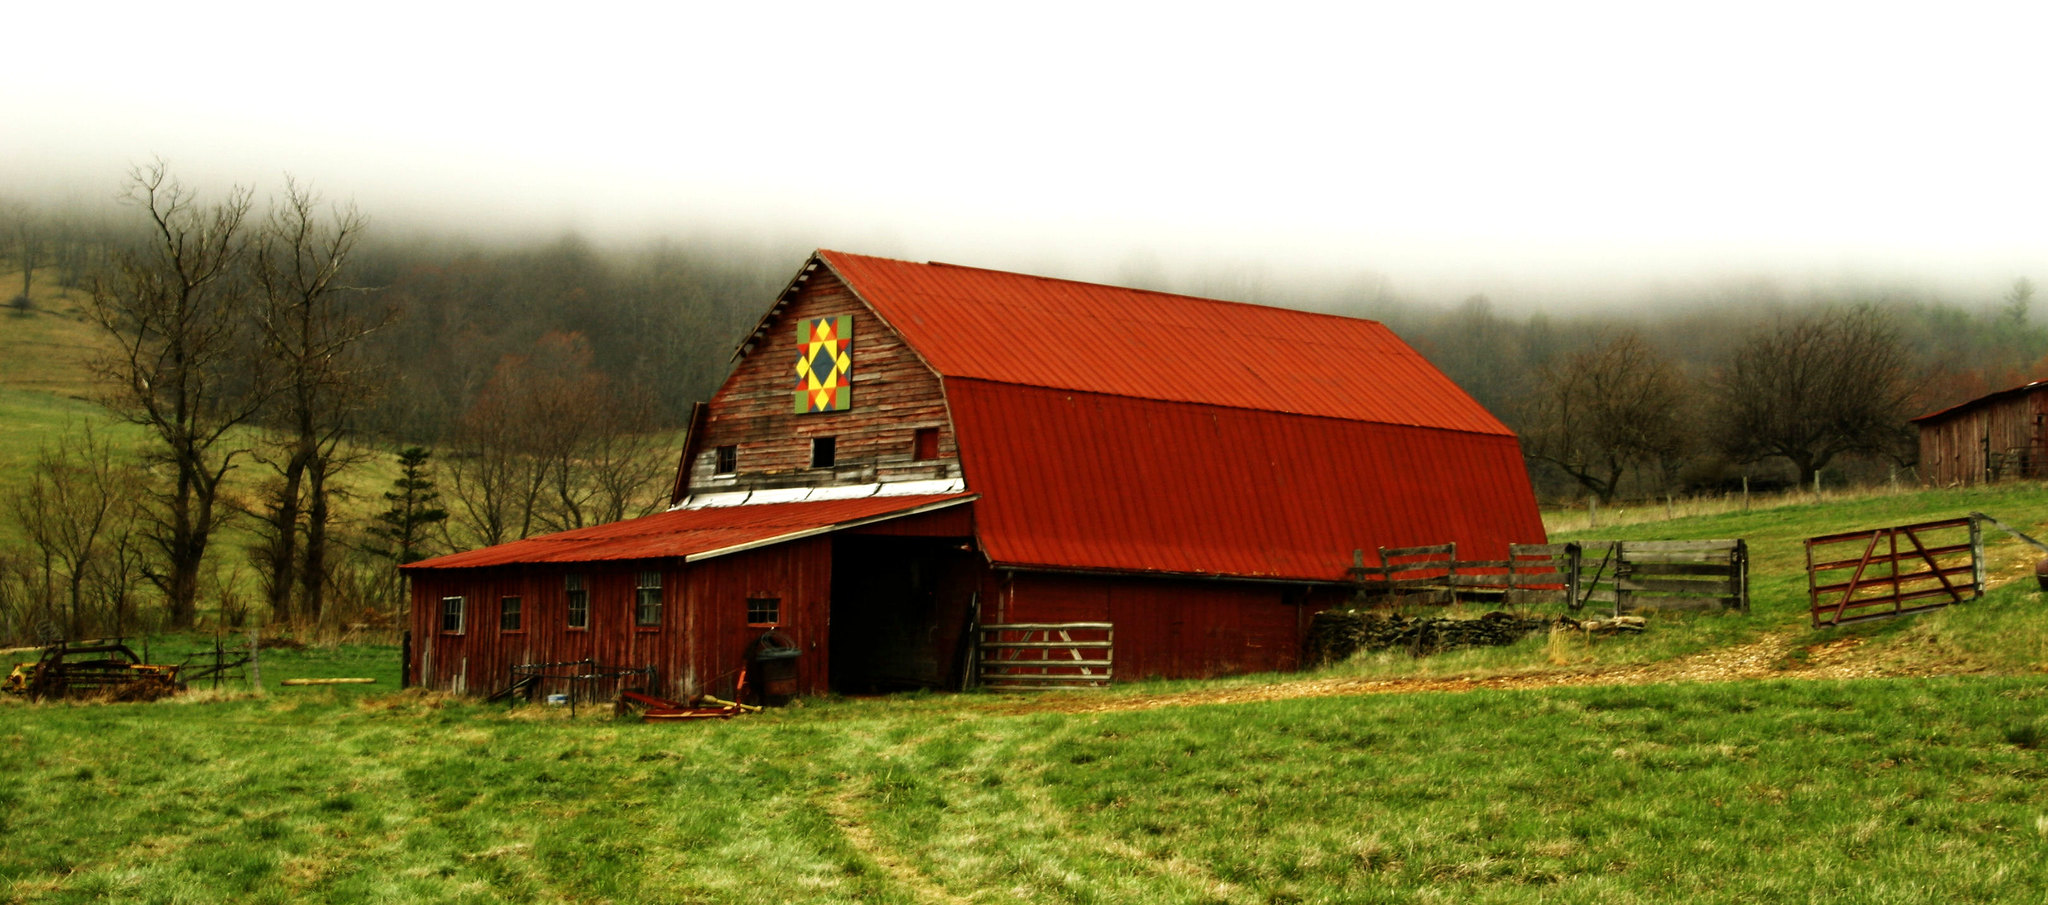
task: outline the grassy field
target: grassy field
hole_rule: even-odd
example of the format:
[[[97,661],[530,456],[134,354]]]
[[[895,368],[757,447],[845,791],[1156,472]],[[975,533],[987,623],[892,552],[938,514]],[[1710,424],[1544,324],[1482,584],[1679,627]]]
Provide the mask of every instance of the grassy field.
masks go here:
[[[506,709],[424,695],[317,690],[152,705],[4,707],[0,725],[0,901],[945,902],[1470,902],[2037,901],[2048,886],[2047,683],[2031,678],[1945,678],[1363,696],[1073,715],[988,696],[832,702],[715,725],[645,725],[549,708]],[[388,649],[341,666],[345,672],[380,669]],[[272,669],[299,668],[281,651]]]
[[[147,705],[0,704],[0,901],[965,902],[2038,902],[2048,885],[2048,616],[2030,583],[2008,581],[1984,599],[1925,616],[1817,633],[1805,628],[1798,537],[1981,510],[2033,527],[2048,517],[2048,492],[2024,490],[1874,496],[1628,527],[1642,537],[1748,536],[1757,555],[1757,599],[1751,616],[1660,616],[1645,636],[1561,649],[1554,639],[1427,659],[1366,657],[1316,675],[1141,683],[1100,693],[1016,697],[982,694],[820,700],[723,724],[643,725],[589,709],[494,706],[395,689],[397,652],[388,646],[265,651],[265,695],[210,693]],[[1375,676],[1496,675],[1534,678],[1530,689],[1300,696],[1299,688]],[[1710,659],[1779,639],[1786,654],[1743,681],[1633,681],[1629,669]],[[1853,655],[1901,678],[1816,680],[1800,652],[1854,642]],[[375,676],[372,686],[281,688],[286,676]],[[2007,577],[2032,555],[2001,543],[1993,551]],[[1577,688],[1545,679],[1604,673],[1621,683]],[[174,659],[177,645],[155,641],[157,659]]]

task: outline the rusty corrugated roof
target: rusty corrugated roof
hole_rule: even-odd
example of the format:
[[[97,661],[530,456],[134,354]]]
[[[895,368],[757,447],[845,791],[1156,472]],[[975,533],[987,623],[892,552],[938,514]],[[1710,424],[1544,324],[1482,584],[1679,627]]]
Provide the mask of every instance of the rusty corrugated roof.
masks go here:
[[[946,382],[968,484],[977,494],[976,519],[983,549],[997,566],[1172,573],[1324,581],[1342,580],[1356,548],[1377,564],[1377,548],[1458,542],[1461,559],[1505,559],[1509,543],[1543,543],[1545,535],[1515,438],[1115,396],[956,378]]]
[[[2022,395],[2048,387],[2048,381],[2037,380],[2026,384],[1993,392],[1925,414],[1909,419],[1913,423],[1937,419],[1948,415],[1965,411],[2006,398]]]
[[[1382,324],[1374,321],[936,263],[924,264],[823,250],[816,253],[941,375],[1140,398],[1504,435],[1512,432]]]
[[[671,558],[698,560],[811,535],[932,511],[973,500],[973,493],[916,496],[870,497],[856,499],[673,510],[644,517],[524,539],[481,549],[437,557],[406,565],[407,569],[467,568],[522,563],[556,563]]]

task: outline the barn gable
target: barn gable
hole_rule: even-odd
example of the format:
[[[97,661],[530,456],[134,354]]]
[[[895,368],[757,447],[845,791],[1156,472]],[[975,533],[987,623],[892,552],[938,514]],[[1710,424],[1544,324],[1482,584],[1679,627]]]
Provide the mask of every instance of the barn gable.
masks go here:
[[[689,507],[822,498],[838,493],[924,493],[958,491],[961,477],[957,448],[939,379],[887,322],[883,321],[828,268],[807,266],[736,358],[736,368],[705,408],[701,430],[693,430],[676,502]],[[817,362],[809,326],[821,323],[846,345],[844,374],[800,374],[799,361]],[[823,406],[798,404],[814,385],[830,381],[835,398]],[[817,442],[831,442],[831,465],[813,464]]]

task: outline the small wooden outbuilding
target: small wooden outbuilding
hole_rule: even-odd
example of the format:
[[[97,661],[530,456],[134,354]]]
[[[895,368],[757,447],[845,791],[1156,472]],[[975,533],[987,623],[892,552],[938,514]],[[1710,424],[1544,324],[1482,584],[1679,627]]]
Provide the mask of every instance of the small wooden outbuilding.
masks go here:
[[[963,267],[819,251],[805,263],[736,354],[733,374],[692,419],[670,512],[413,563],[414,680],[433,687],[484,692],[505,686],[515,664],[583,660],[654,669],[658,692],[730,694],[764,633],[798,649],[797,692],[957,684],[979,625],[1077,623],[1114,628],[1085,647],[1090,660],[1113,661],[1117,680],[1297,668],[1310,614],[1348,598],[1355,550],[1374,565],[1378,548],[1455,542],[1462,556],[1504,560],[1510,544],[1545,540],[1515,435],[1385,327],[1370,321]]]
[[[2000,391],[1913,419],[1919,431],[1919,473],[1924,482],[1940,487],[2048,476],[2048,381],[2038,381]]]

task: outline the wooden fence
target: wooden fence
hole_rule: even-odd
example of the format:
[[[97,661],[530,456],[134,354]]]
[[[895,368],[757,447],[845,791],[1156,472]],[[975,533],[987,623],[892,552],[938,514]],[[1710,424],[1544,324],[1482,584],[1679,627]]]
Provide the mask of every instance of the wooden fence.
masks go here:
[[[1059,688],[1101,688],[1110,684],[1112,677],[1114,631],[1112,622],[1079,622],[1075,623],[1019,623],[985,624],[977,626],[979,652],[977,674],[980,684],[996,690],[1029,690]]]
[[[1355,554],[1352,577],[1365,597],[1379,597],[1402,603],[1452,603],[1468,601],[1513,605],[1562,602],[1575,611],[1590,602],[1609,605],[1616,614],[1648,609],[1749,609],[1748,556],[1744,540],[1624,541],[1512,546],[1507,560],[1458,560],[1455,544],[1402,548],[1379,548],[1381,566],[1375,569],[1364,567],[1362,550]]]
[[[1985,579],[1981,528],[1975,516],[1821,536],[1806,540],[1811,620],[1814,626],[1835,625],[1929,611],[1981,596]]]

